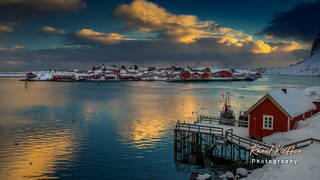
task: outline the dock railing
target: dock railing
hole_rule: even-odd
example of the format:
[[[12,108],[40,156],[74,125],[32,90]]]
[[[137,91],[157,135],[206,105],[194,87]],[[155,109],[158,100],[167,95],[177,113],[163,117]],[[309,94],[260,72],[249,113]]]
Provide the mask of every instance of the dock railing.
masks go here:
[[[186,130],[196,132],[206,133],[210,134],[214,134],[223,136],[224,134],[224,129],[220,127],[207,126],[192,124],[186,123],[182,122],[184,123],[178,121],[176,125],[176,129],[182,130]]]
[[[320,143],[320,140],[318,139],[313,138],[309,138],[307,139],[295,142],[290,144],[284,145],[284,148],[293,147],[296,149],[305,148],[303,147],[309,146],[309,145],[314,143],[315,142]]]
[[[199,123],[210,123],[208,124],[220,123],[221,119],[219,117],[213,116],[203,115],[199,115],[196,122]],[[247,121],[243,119],[238,119],[240,120],[235,120],[234,123],[236,126],[243,127],[248,127],[248,121]]]
[[[257,141],[245,138],[242,137],[235,134],[233,134],[233,132],[228,130],[225,134],[225,138],[233,143],[237,144],[242,147],[247,148],[254,146],[254,145],[259,146],[260,149],[266,150],[270,150],[271,148],[272,147],[268,145]]]

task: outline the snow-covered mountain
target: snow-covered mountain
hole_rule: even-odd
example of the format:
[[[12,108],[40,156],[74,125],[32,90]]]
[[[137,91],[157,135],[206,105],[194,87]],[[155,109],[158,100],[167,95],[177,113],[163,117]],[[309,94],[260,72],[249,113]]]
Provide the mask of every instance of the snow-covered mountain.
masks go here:
[[[269,74],[276,75],[274,74],[289,75],[320,75],[320,51],[319,51],[315,53],[310,57],[294,65],[284,68],[267,68],[262,70],[262,73],[265,74]]]
[[[308,58],[294,65],[284,68],[268,68],[262,69],[261,73],[266,74],[272,74],[291,75],[320,75],[320,32],[319,32],[314,41],[311,50],[311,56]]]

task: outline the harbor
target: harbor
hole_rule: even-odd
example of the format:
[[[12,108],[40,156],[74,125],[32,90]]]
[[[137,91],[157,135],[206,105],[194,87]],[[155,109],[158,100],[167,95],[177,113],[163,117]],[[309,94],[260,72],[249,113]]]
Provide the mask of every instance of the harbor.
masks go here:
[[[115,83],[59,83],[49,81],[37,82],[28,82],[28,89],[24,89],[24,83],[17,78],[0,78],[2,85],[0,89],[1,93],[1,127],[0,170],[8,173],[0,175],[2,180],[10,177],[21,177],[20,174],[27,175],[36,174],[44,179],[57,177],[64,178],[72,177],[87,178],[97,175],[117,179],[127,178],[128,173],[132,173],[132,179],[147,179],[155,176],[170,179],[174,177],[178,179],[189,179],[192,173],[206,172],[216,178],[227,171],[235,173],[234,169],[245,168],[251,172],[257,164],[250,165],[248,151],[244,149],[251,144],[263,143],[249,138],[247,120],[239,121],[247,110],[270,90],[278,90],[284,83],[301,89],[316,85],[317,77],[307,80],[302,77],[291,77],[289,81],[286,76],[270,76],[251,82],[241,81],[231,82],[208,82],[172,83],[149,81],[143,81]],[[230,125],[220,124],[220,116],[225,104],[222,94],[226,97],[226,91],[230,92],[230,104],[233,111],[235,120]],[[310,134],[311,128],[300,140],[317,137]],[[238,153],[238,140],[246,142],[240,144],[240,157]],[[295,139],[284,143],[284,145],[300,141]],[[311,140],[297,145],[311,144]],[[91,171],[86,171],[91,167],[96,167]],[[300,137],[291,135],[287,138]],[[267,143],[266,148],[273,143]],[[212,141],[218,143],[213,146]]]
[[[214,170],[218,175],[219,179],[233,179],[235,174],[240,179],[247,176],[249,171],[264,167],[267,162],[273,162],[272,159],[279,157],[284,154],[290,155],[303,153],[305,148],[315,143],[320,143],[320,138],[309,137],[301,140],[285,144],[268,144],[262,141],[263,136],[258,137],[253,135],[263,133],[265,137],[281,130],[277,126],[285,125],[289,128],[285,131],[296,130],[296,125],[289,129],[291,126],[281,122],[281,117],[273,117],[277,114],[277,110],[268,111],[263,108],[263,101],[271,100],[286,112],[299,112],[296,117],[291,119],[291,124],[295,124],[294,120],[298,121],[300,120],[307,121],[309,120],[304,118],[311,118],[320,111],[320,101],[319,97],[313,98],[311,93],[308,97],[303,92],[295,89],[284,89],[270,92],[245,112],[239,114],[239,119],[236,119],[231,105],[231,94],[228,92],[222,95],[224,103],[219,117],[212,117],[204,115],[198,115],[197,120],[193,123],[177,122],[174,132],[174,158],[175,162],[183,164],[195,165]],[[255,116],[250,122],[250,115],[255,107],[261,112],[255,114],[268,114],[266,119],[263,115],[263,129],[261,130],[254,125],[258,121]],[[297,105],[290,105],[290,101],[299,101],[301,106]],[[268,121],[272,117],[271,124],[265,125]],[[208,178],[211,174],[199,174],[198,176],[208,175]],[[268,108],[273,109],[269,104]],[[296,119],[299,117],[304,119]],[[265,132],[266,128],[269,132]]]
[[[268,1],[213,1],[115,0],[100,1],[80,0],[0,0],[0,180],[218,180],[320,180],[320,50],[320,0]]]
[[[175,66],[169,67],[147,67],[149,68],[135,66],[126,68],[125,66],[117,67],[116,65],[110,66],[102,64],[101,66],[94,66],[89,70],[58,70],[42,71],[26,72],[22,81],[48,81],[71,82],[81,81],[82,82],[112,82],[135,81],[155,81],[178,82],[199,82],[222,81],[254,81],[259,78],[261,78],[261,74],[259,72],[248,69],[237,69],[213,67],[191,67],[189,66],[184,68]]]

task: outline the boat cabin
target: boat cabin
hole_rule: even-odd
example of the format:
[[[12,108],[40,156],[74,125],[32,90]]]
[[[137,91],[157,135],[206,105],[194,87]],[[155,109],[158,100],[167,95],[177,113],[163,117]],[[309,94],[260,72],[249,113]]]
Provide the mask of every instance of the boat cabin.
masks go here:
[[[297,122],[304,119],[312,116],[316,112],[317,108],[315,104],[308,97],[304,95],[302,91],[295,89],[283,89],[270,92],[264,96],[248,110],[245,114],[248,118],[249,130],[249,135],[251,138],[261,140],[262,137],[270,135],[275,132],[284,132],[296,128]]]

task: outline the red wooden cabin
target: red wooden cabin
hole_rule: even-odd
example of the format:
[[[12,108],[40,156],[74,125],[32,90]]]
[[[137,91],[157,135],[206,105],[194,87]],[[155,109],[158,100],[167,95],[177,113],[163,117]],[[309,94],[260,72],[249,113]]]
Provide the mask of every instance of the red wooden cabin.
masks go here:
[[[196,72],[192,74],[192,79],[201,79],[201,75],[197,72]]]
[[[249,135],[251,138],[261,140],[262,137],[270,135],[275,132],[283,132],[288,131],[295,128],[298,121],[312,116],[316,111],[316,105],[307,97],[301,91],[294,89],[283,89],[281,90],[273,91],[269,93],[264,96],[244,114],[248,117],[249,131]]]
[[[27,78],[33,78],[37,77],[37,75],[31,72],[28,72],[26,75]]]
[[[208,79],[210,76],[210,74],[206,72],[204,72],[200,75],[201,79]]]
[[[209,68],[205,68],[200,71],[203,72],[210,73],[211,71],[211,69]]]
[[[316,105],[316,109],[313,111],[313,115],[314,114],[318,112],[320,112],[320,100],[316,100],[318,101],[314,101],[312,102]]]
[[[181,79],[188,79],[192,78],[192,76],[190,72],[188,71],[183,72],[180,76],[181,76]]]
[[[233,75],[231,71],[223,70],[219,71],[217,73],[219,77],[232,77]]]

